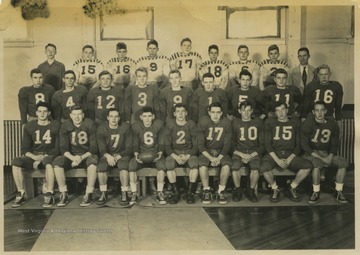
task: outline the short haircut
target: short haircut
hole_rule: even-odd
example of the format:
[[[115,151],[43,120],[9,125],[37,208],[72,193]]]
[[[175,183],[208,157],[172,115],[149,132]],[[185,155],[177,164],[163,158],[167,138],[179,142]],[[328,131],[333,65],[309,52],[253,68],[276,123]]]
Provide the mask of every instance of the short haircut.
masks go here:
[[[100,72],[98,76],[99,80],[101,77],[102,76],[107,75],[111,75],[110,76],[112,80],[112,75],[109,71],[105,70],[101,72]]]
[[[154,113],[153,108],[149,106],[146,106],[142,108],[141,113],[141,114],[144,113],[152,113],[153,114]]]
[[[313,109],[315,109],[315,105],[323,105],[325,108],[326,110],[326,103],[324,101],[320,100],[316,101],[315,100],[313,107]]]
[[[243,44],[239,45],[237,50],[239,53],[240,49],[245,48],[248,50],[249,50],[248,46]]]
[[[277,107],[284,105],[286,109],[287,107],[288,109],[288,106],[285,101],[281,100],[280,101],[276,101],[273,105],[273,109],[271,110],[275,111]]]
[[[249,76],[250,78],[251,79],[252,79],[252,75],[247,69],[243,69],[239,74],[239,79],[241,79],[241,76],[245,75],[243,76]]]
[[[51,109],[49,104],[45,102],[41,101],[40,102],[36,104],[36,109],[40,108],[38,107],[43,107],[48,108],[46,109],[50,111]]]
[[[174,113],[176,109],[177,108],[184,108],[187,112],[187,106],[185,104],[181,103],[178,103],[174,105],[173,108]]]
[[[316,68],[316,73],[317,73],[322,69],[327,69],[329,72],[330,74],[331,71],[329,66],[325,64],[323,64],[321,65]]]
[[[70,110],[70,112],[77,110],[81,110],[84,114],[84,112],[83,108],[79,105],[74,105],[69,108]]]
[[[174,69],[170,71],[168,76],[170,77],[170,74],[174,74],[175,73],[179,74],[180,78],[181,77],[181,73],[178,69]]]
[[[110,113],[111,112],[115,111],[119,113],[119,117],[120,115],[120,113],[118,109],[114,108],[110,108],[109,110],[108,108],[107,115],[108,117]]]
[[[144,67],[140,67],[136,69],[135,74],[136,76],[138,72],[143,72],[147,74],[148,76],[148,70]]]
[[[206,78],[210,78],[215,79],[215,76],[211,73],[207,72],[209,73],[205,73],[202,77],[202,81],[203,80]]]
[[[242,107],[246,108],[248,106],[252,107],[250,108],[253,109],[253,105],[250,101],[244,100],[246,101],[243,101],[239,104],[238,109],[241,109]]]
[[[222,112],[223,108],[222,110],[222,106],[220,102],[214,102],[210,104],[208,108],[208,111],[211,111],[211,108],[215,107],[219,107],[221,110]]]
[[[54,44],[50,43],[49,43],[45,46],[45,50],[49,47],[53,47],[55,50],[56,52],[57,48]]]
[[[186,43],[186,41],[190,42],[191,45],[192,42],[190,38],[184,38],[183,40],[182,38],[180,45],[182,46],[185,41]]]
[[[310,54],[309,49],[306,47],[302,47],[298,49],[298,55],[300,51],[306,51],[309,56]]]
[[[147,44],[147,48],[148,47],[151,45],[155,45],[158,49],[158,42],[155,40],[154,39],[150,40]]]
[[[116,49],[118,50],[123,49],[127,50],[127,45],[125,43],[121,42],[120,42],[116,44]]]
[[[274,45],[270,45],[268,48],[268,52],[273,51],[271,50],[275,50],[279,51],[279,47],[277,45],[273,44]]]
[[[219,52],[219,47],[217,45],[213,44],[208,47],[208,52],[209,54],[212,49],[218,50],[216,51]]]
[[[35,74],[42,74],[41,70],[37,68],[35,68],[31,70],[30,73],[30,77],[32,77],[34,73]]]
[[[73,74],[73,75],[76,80],[76,75],[74,71],[72,70],[67,70],[64,72],[64,76],[63,76],[64,78],[66,74]]]
[[[93,53],[94,51],[94,50],[93,46],[89,45],[85,45],[84,47],[83,45],[82,51],[83,51],[88,48],[92,50]]]
[[[275,78],[277,74],[286,74],[284,75],[288,76],[288,74],[286,70],[281,68],[277,69],[274,71],[274,76]]]

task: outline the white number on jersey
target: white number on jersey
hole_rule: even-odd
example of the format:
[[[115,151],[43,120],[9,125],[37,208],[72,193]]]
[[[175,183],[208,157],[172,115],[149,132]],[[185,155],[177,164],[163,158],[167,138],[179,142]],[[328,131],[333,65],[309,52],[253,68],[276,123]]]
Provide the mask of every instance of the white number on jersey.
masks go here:
[[[78,144],[82,145],[87,143],[88,141],[87,133],[85,131],[81,131],[78,133],[76,133],[75,131],[71,133],[72,137],[71,142],[73,145],[77,145],[77,143],[78,141]],[[77,141],[76,140],[77,138]]]
[[[223,127],[214,127],[216,128],[210,127],[209,129],[209,133],[207,139],[208,140],[212,140],[214,139],[213,134],[216,133],[217,133],[216,139],[218,142],[221,138],[223,131]]]
[[[145,106],[147,102],[147,94],[143,92],[140,92],[138,96],[139,98],[138,105],[141,106]]]
[[[333,98],[333,91],[331,90],[325,90],[324,95],[323,101],[327,104],[330,104],[332,102]],[[320,97],[320,89],[318,89],[314,92],[316,93],[316,97],[314,101],[315,102],[321,100]]]
[[[285,94],[284,97],[285,95],[285,102],[289,107],[290,95],[289,94]],[[275,94],[275,99],[277,102],[280,101],[280,94]]]
[[[185,144],[185,138],[184,140],[185,136],[185,131],[182,130],[177,132],[178,139],[176,141],[177,144]]]
[[[154,141],[153,137],[153,133],[149,131],[148,131],[144,133],[144,143],[149,146],[153,145]]]
[[[36,93],[35,96],[35,100],[36,104],[40,102],[45,102],[45,95],[42,93]]]
[[[106,99],[108,102],[105,108],[107,109],[114,108],[115,108],[115,103],[114,105],[115,99],[116,98],[112,95],[108,95],[106,98]],[[101,101],[102,101],[102,96],[98,96],[97,98],[98,100],[98,104],[97,108],[99,109],[103,109]]]
[[[112,147],[113,148],[115,149],[115,147],[116,149],[119,143],[120,135],[118,134],[112,134],[111,136],[111,140],[114,141]]]
[[[273,139],[276,140],[280,140],[281,137],[284,140],[290,140],[292,137],[292,126],[282,126],[282,130],[280,130],[280,126],[276,126],[275,129],[275,135]],[[281,131],[281,135],[280,133]]]
[[[180,95],[176,95],[176,97],[175,95],[173,99],[174,105],[177,104],[182,103],[182,97]]]
[[[70,107],[76,104],[74,102],[73,100],[73,97],[71,96],[67,99],[66,106],[66,107]]]
[[[36,139],[34,143],[36,144],[40,144],[43,142],[41,141],[42,139],[45,143],[46,144],[50,144],[52,139],[51,140],[50,130],[47,130],[44,134],[42,138],[39,136],[41,136],[40,131],[41,130],[37,130],[35,131],[36,137]]]
[[[248,128],[248,136],[246,139],[245,134],[245,127],[241,127],[240,130],[240,135],[239,140],[241,141],[245,141],[247,139],[252,140],[256,140],[257,138],[257,128],[254,126],[252,126]]]
[[[328,143],[330,139],[331,133],[332,132],[328,129],[323,129],[321,132],[321,136],[320,141],[323,143]],[[318,142],[319,135],[320,133],[320,129],[317,129],[315,134],[313,138],[312,137],[311,142],[316,143]]]

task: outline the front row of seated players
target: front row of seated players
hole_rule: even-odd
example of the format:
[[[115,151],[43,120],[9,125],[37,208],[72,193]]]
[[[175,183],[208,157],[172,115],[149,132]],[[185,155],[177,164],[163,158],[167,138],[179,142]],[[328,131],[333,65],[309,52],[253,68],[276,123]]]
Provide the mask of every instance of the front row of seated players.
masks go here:
[[[119,169],[122,193],[120,203],[124,205],[136,203],[137,197],[136,184],[137,180],[136,171],[145,166],[141,160],[140,154],[147,151],[153,151],[156,156],[150,166],[158,168],[157,181],[157,201],[161,204],[167,204],[163,193],[165,172],[168,168],[167,175],[174,191],[170,198],[170,203],[177,203],[180,198],[176,181],[175,166],[188,164],[190,180],[186,203],[194,203],[194,196],[199,167],[200,178],[204,187],[202,201],[205,205],[211,202],[208,166],[220,166],[220,183],[217,195],[218,203],[227,204],[224,192],[231,168],[234,184],[233,201],[241,200],[242,191],[240,187],[240,168],[250,165],[250,185],[245,194],[250,201],[256,202],[255,187],[261,172],[274,191],[270,199],[273,203],[279,201],[280,193],[271,170],[277,166],[283,169],[287,168],[296,172],[295,178],[284,193],[293,201],[301,200],[296,191],[297,186],[313,170],[313,192],[308,202],[312,204],[319,202],[319,172],[321,168],[334,165],[338,167],[336,178],[336,198],[339,203],[348,203],[342,192],[344,178],[348,164],[346,159],[334,155],[338,148],[339,130],[334,118],[325,118],[326,112],[325,103],[321,101],[315,103],[313,113],[300,126],[300,121],[295,118],[288,117],[287,103],[278,102],[274,105],[275,117],[268,118],[263,125],[260,119],[252,119],[253,105],[246,100],[238,106],[242,118],[231,121],[224,117],[221,104],[217,102],[210,104],[208,112],[209,116],[205,116],[200,120],[197,129],[194,122],[186,119],[187,114],[186,105],[176,104],[174,108],[175,120],[169,121],[164,129],[162,120],[154,120],[155,116],[151,107],[144,107],[140,115],[141,120],[134,123],[131,130],[129,124],[120,121],[119,111],[115,109],[108,110],[108,122],[99,127],[97,132],[93,121],[84,117],[84,111],[78,106],[71,107],[70,119],[62,123],[60,130],[60,146],[61,156],[57,157],[59,122],[49,120],[49,106],[41,101],[37,106],[38,120],[29,121],[24,128],[23,156],[13,160],[13,174],[18,191],[13,207],[21,206],[26,200],[23,182],[22,168],[29,169],[45,166],[48,189],[44,199],[44,207],[52,206],[55,202],[53,191],[55,174],[61,195],[58,206],[65,206],[68,202],[68,198],[65,175],[66,170],[79,167],[87,169],[87,186],[81,206],[88,206],[93,202],[92,195],[97,176],[99,180],[101,195],[97,203],[104,204],[107,199],[107,171],[113,167]],[[132,196],[130,202],[127,193],[130,185]],[[229,155],[233,145],[234,151],[232,161]],[[299,156],[302,147],[305,152],[303,157]],[[101,159],[99,163],[97,152],[99,147]],[[132,150],[135,157],[130,160]],[[201,153],[197,158],[196,150]],[[164,158],[164,149],[168,157]],[[267,154],[263,155],[266,149]]]

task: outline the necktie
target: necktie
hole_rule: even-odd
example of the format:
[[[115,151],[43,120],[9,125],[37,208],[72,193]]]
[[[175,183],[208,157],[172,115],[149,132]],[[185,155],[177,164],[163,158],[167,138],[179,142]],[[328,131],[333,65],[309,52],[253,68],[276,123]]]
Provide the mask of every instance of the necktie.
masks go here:
[[[307,79],[306,67],[304,67],[302,75],[302,80],[305,88],[306,85]]]

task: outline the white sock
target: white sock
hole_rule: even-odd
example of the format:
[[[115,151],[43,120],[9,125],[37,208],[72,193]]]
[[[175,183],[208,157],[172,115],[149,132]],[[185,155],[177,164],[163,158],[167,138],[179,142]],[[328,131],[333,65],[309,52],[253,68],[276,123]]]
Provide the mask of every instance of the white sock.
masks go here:
[[[93,193],[94,189],[94,187],[92,187],[86,186],[86,194]]]
[[[121,191],[123,192],[126,191],[124,192],[129,191],[129,186],[121,186]]]
[[[271,187],[273,190],[278,189],[278,184],[277,186],[276,180],[271,186]]]
[[[107,191],[107,184],[103,185],[99,185],[100,189],[101,192],[106,191]]]
[[[165,182],[157,182],[157,191],[162,192],[163,191],[164,183]]]
[[[341,183],[336,183],[335,181],[335,186],[336,184],[335,189],[338,191],[342,191],[343,189],[343,185],[345,184]]]
[[[135,182],[130,182],[130,190],[134,193],[138,192],[137,191],[137,183]]]
[[[320,192],[320,185],[313,185],[313,191],[316,192]]]
[[[218,189],[218,193],[222,192],[223,191],[224,191],[226,186],[219,185]]]
[[[59,186],[59,190],[61,193],[69,191],[67,189],[67,185],[64,186],[60,187]]]
[[[297,184],[296,184],[293,180],[290,185],[292,189],[297,189],[295,188],[299,185]]]

